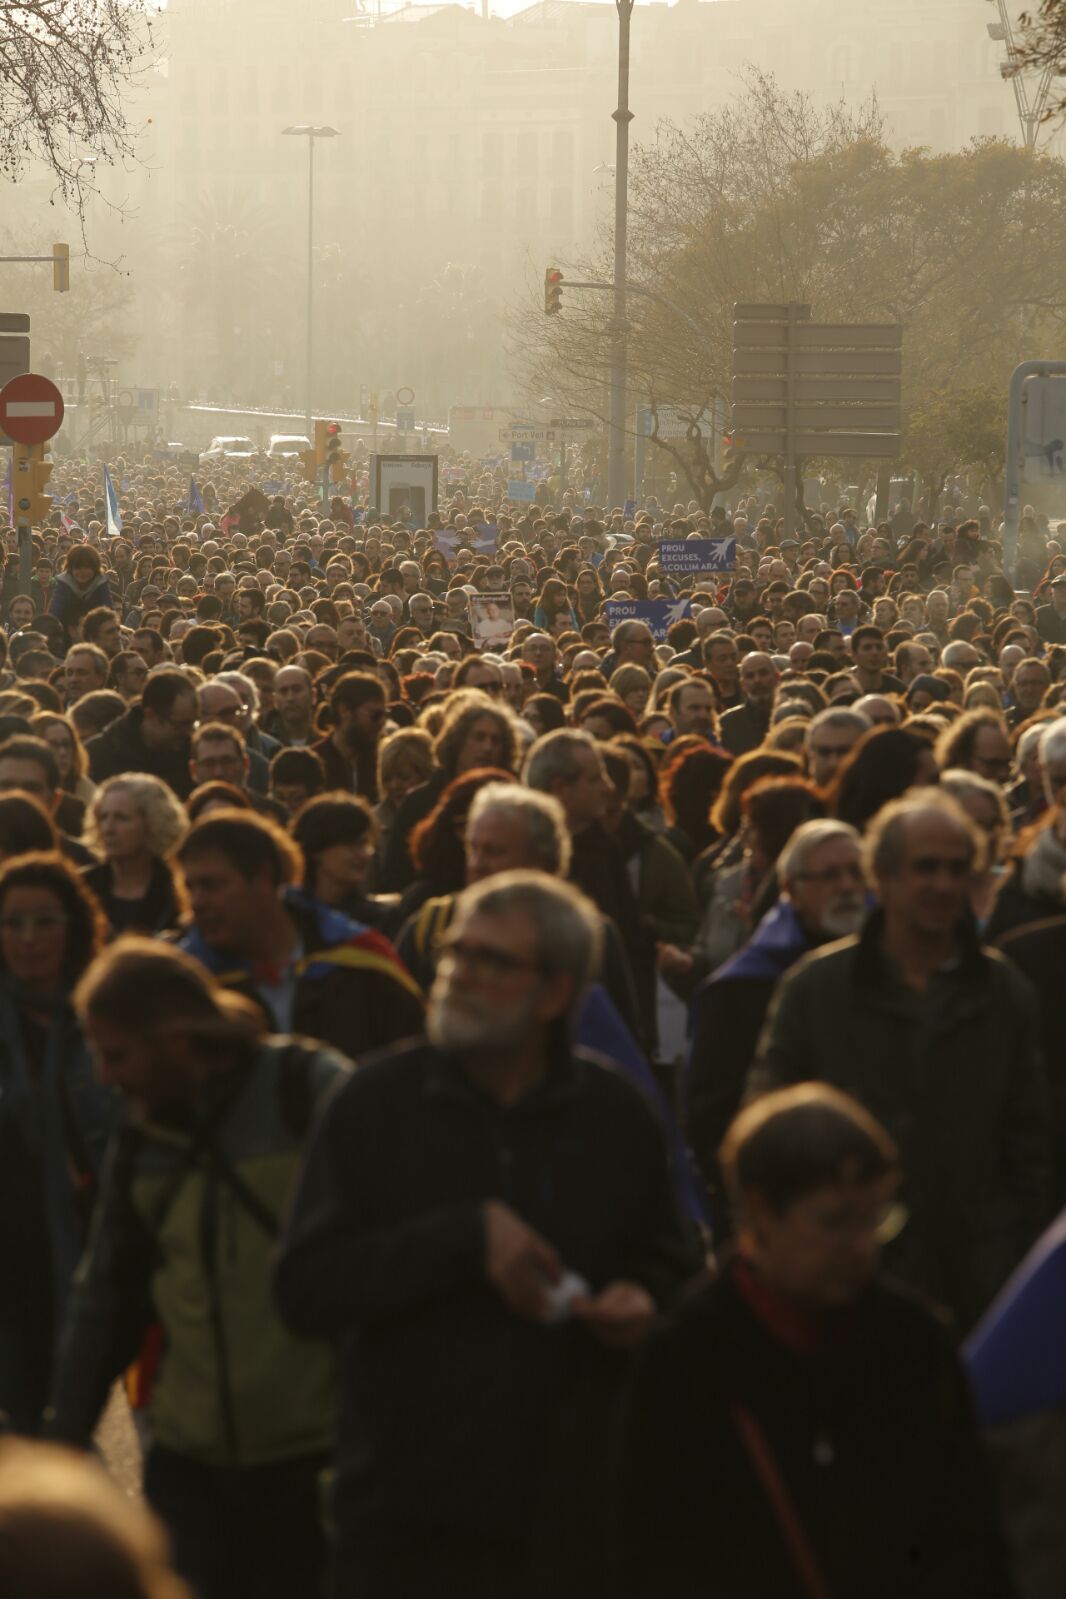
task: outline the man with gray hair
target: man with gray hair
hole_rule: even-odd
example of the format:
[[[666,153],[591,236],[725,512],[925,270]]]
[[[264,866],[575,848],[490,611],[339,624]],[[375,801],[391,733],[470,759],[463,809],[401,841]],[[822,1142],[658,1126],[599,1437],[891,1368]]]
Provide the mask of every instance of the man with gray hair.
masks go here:
[[[513,872],[489,878],[461,894],[431,993],[426,1039],[403,1044],[363,1065],[330,1101],[317,1125],[282,1247],[276,1286],[282,1314],[295,1332],[339,1339],[346,1363],[337,1456],[337,1599],[397,1593],[408,1599],[462,1593],[473,1599],[521,1592],[537,1549],[567,1558],[553,1506],[574,1526],[592,1526],[608,1467],[609,1429],[579,1414],[583,1395],[607,1396],[625,1374],[616,1352],[638,1345],[693,1263],[676,1214],[661,1131],[640,1096],[615,1073],[573,1050],[570,1029],[598,960],[599,919],[582,895],[541,873]],[[559,1448],[561,1428],[581,1447]]]
[[[781,893],[745,945],[697,988],[691,1007],[691,1043],[684,1074],[684,1124],[696,1161],[719,1198],[717,1151],[740,1104],[745,1080],[771,1000],[784,973],[811,949],[859,931],[866,914],[867,899],[858,832],[848,824],[829,818],[802,823],[786,844],[775,866]]]
[[[885,1261],[895,1275],[950,1307],[963,1331],[982,1313],[1046,1221],[1050,1153],[1036,1012],[1032,991],[1017,969],[998,952],[979,945],[970,910],[971,889],[983,862],[984,839],[958,803],[934,790],[921,790],[882,807],[868,830],[865,843],[867,873],[881,903],[861,932],[804,958],[785,976],[774,1000],[748,1081],[748,1098],[794,1083],[820,1079],[854,1096],[882,1121],[900,1147],[910,1221]]]
[[[805,743],[810,777],[819,787],[826,788],[833,782],[840,764],[873,724],[867,716],[853,707],[829,708],[821,711],[811,719],[806,732]]]

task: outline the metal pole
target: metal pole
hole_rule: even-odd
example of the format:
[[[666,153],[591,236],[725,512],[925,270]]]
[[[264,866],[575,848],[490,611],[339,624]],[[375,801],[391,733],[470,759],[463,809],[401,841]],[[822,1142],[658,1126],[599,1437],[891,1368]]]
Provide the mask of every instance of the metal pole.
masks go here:
[[[1021,482],[1024,464],[1025,432],[1023,409],[1025,383],[1030,377],[1066,375],[1066,361],[1049,361],[1031,360],[1020,364],[1014,370],[1009,383],[1007,445],[1004,488],[1005,494],[1003,539],[1003,558],[1005,571],[1013,580],[1015,567],[1020,514]]]
[[[794,451],[796,355],[796,332],[798,307],[797,303],[790,303],[788,309],[786,371],[786,423],[784,469],[784,537],[789,540],[794,536],[796,501],[795,465]]]
[[[312,399],[313,371],[313,208],[314,186],[314,152],[315,136],[313,131],[308,132],[309,167],[308,172],[308,240],[307,273],[306,338],[306,415],[305,419],[306,435],[313,446],[312,419],[313,406]]]
[[[614,256],[614,304],[609,415],[608,480],[607,488],[608,510],[622,505],[625,495],[626,347],[626,309],[629,125],[633,115],[629,109],[630,26],[634,0],[616,0],[619,23],[618,59],[618,105],[612,116],[616,123]]]

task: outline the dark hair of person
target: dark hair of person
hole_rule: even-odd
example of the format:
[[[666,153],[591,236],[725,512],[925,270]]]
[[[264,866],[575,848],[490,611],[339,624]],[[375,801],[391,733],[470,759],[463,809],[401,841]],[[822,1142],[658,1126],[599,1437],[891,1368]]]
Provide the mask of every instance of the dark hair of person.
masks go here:
[[[272,787],[281,784],[299,784],[306,787],[311,795],[321,794],[325,787],[325,768],[321,758],[314,750],[304,747],[290,747],[279,750],[272,758],[270,764],[270,782]]]
[[[185,809],[191,823],[197,821],[206,808],[224,801],[226,805],[245,810],[251,811],[251,802],[246,792],[239,789],[234,785],[220,780],[212,780],[199,785],[194,789],[185,802]]]
[[[670,823],[677,826],[692,840],[698,852],[720,835],[709,818],[733,761],[726,753],[711,748],[701,739],[698,746],[692,746],[668,763],[659,780],[659,789],[665,814]]]
[[[326,850],[338,844],[359,844],[368,838],[376,843],[378,828],[372,809],[366,801],[353,794],[339,791],[320,794],[308,800],[301,808],[290,827],[291,835],[301,850],[305,862],[304,885],[314,893],[318,857]]]
[[[244,996],[219,988],[207,970],[197,961],[171,945],[128,934],[115,941],[79,985],[73,1000],[80,1018],[94,1017],[125,1030],[151,1035],[161,1026],[180,1020],[194,1023],[198,1052],[232,1054],[235,1048],[250,1047],[263,1032],[263,1012]],[[204,1028],[203,1023],[217,1023],[217,1028]]]
[[[522,715],[532,712],[540,722],[545,732],[554,731],[567,725],[566,712],[558,697],[549,693],[538,693],[528,697],[523,705]]]
[[[64,965],[67,977],[72,981],[78,979],[103,947],[107,936],[107,923],[101,908],[95,898],[84,884],[79,872],[59,852],[37,852],[14,858],[0,868],[0,919],[8,892],[18,888],[31,888],[49,890],[59,902],[68,924]]]
[[[618,699],[608,695],[598,694],[588,703],[583,705],[580,714],[581,722],[593,715],[600,717],[608,723],[613,734],[625,734],[636,735],[637,729],[636,721],[628,707]]]
[[[829,812],[839,820],[847,822],[861,832],[883,805],[898,797],[915,784],[922,762],[922,757],[930,750],[930,741],[906,728],[881,726],[873,728],[863,735],[845,758],[828,793]]]
[[[59,786],[59,774],[58,761],[52,748],[43,738],[30,734],[17,734],[0,742],[0,759],[7,758],[36,762],[43,772],[48,789],[54,792]]]
[[[91,545],[83,543],[79,543],[72,546],[67,554],[63,569],[68,572],[77,566],[92,566],[94,576],[99,576],[102,569],[102,561],[99,551]]]
[[[24,855],[30,852],[52,852],[58,848],[58,835],[54,822],[41,805],[30,795],[18,790],[11,790],[0,795],[0,854],[7,858]]]
[[[248,882],[265,868],[276,886],[288,886],[303,879],[303,863],[298,848],[278,824],[249,810],[236,809],[213,812],[195,823],[175,852],[177,860],[183,865],[198,855],[218,852]]]
[[[194,685],[186,675],[176,668],[161,668],[149,674],[141,698],[142,707],[163,719],[171,714],[176,700],[182,695],[194,693]]]
[[[764,1096],[742,1110],[728,1130],[718,1155],[727,1194],[735,1211],[743,1214],[745,1195],[758,1194],[777,1215],[784,1215],[795,1203],[820,1190],[842,1186],[867,1187],[899,1173],[899,1155],[893,1140],[868,1111],[848,1096],[826,1084],[807,1082]]]

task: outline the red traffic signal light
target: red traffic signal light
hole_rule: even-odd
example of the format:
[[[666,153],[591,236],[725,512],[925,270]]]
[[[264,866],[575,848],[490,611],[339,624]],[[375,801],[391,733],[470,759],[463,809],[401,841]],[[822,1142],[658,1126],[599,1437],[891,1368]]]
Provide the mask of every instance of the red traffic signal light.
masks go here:
[[[553,267],[549,267],[545,269],[544,282],[544,306],[545,314],[550,315],[558,314],[561,309],[562,285],[564,281],[564,275],[560,269]]]
[[[344,468],[347,455],[342,445],[341,438],[341,424],[332,421],[326,428],[326,463],[328,467],[330,480],[335,482],[340,480],[344,475]]]

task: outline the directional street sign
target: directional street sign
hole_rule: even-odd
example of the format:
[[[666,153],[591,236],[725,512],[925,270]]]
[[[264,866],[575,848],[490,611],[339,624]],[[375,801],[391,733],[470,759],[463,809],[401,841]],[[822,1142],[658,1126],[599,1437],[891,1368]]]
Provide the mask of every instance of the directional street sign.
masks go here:
[[[823,433],[797,432],[792,435],[793,452],[796,457],[827,457],[892,458],[899,454],[899,435],[895,433],[857,433],[827,432]],[[785,453],[785,436],[783,432],[764,432],[747,429],[733,434],[734,447],[755,454],[781,455]]]
[[[0,388],[17,376],[29,373],[30,341],[28,336],[0,334]]]
[[[798,375],[836,375],[853,374],[865,377],[873,375],[898,376],[902,371],[902,352],[898,349],[874,349],[869,351],[843,350],[797,349],[793,370]],[[737,348],[734,352],[734,373],[739,375],[756,374],[783,374],[786,365],[785,351],[780,349]]]
[[[835,405],[795,404],[791,411],[793,426],[797,428],[867,428],[880,431],[900,428],[900,407],[896,405]],[[755,428],[761,430],[771,429],[785,431],[788,419],[788,409],[785,404],[761,405],[751,403],[733,404],[733,429]]]
[[[558,431],[573,433],[580,432],[595,432],[599,425],[594,420],[577,418],[563,417],[550,419],[548,426]]]
[[[19,443],[27,445],[44,443],[58,432],[63,420],[64,404],[60,391],[51,380],[37,374],[27,373],[8,382],[0,392],[0,425],[9,437]]]
[[[862,401],[888,404],[900,401],[901,381],[894,377],[868,377],[797,376],[793,383],[793,400],[799,404],[811,401]],[[788,378],[781,376],[738,376],[732,380],[732,398],[734,403],[744,401],[777,401],[783,404],[788,397]]]
[[[734,308],[733,446],[751,453],[784,457],[785,536],[793,533],[796,509],[796,462],[805,457],[894,458],[899,452],[901,419],[899,378],[902,368],[902,328],[897,324],[819,324],[811,321],[809,305],[762,306],[739,302]]]
[[[777,305],[753,303],[735,303],[733,308],[735,321],[766,321],[778,323],[788,323],[790,311],[796,321],[809,321],[811,314],[811,306],[802,304],[781,304]]]
[[[499,430],[499,440],[503,443],[520,443],[524,442],[541,443],[549,443],[554,442],[556,435],[554,429],[539,427],[514,427]]]
[[[901,329],[899,325],[855,324],[816,324],[799,321],[794,328],[795,347],[800,350],[815,348],[898,348],[901,343]],[[734,344],[736,348],[774,346],[784,348],[787,343],[785,324],[736,322],[734,326]]]

